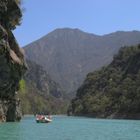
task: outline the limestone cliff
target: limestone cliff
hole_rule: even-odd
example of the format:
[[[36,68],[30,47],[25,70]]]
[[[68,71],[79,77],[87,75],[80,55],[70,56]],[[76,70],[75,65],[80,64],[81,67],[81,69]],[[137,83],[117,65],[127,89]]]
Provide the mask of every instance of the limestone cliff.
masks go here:
[[[22,15],[21,11],[19,7],[19,1],[17,0],[0,0],[0,121],[15,121],[20,120],[21,116],[20,107],[20,101],[16,96],[17,92],[19,88],[19,82],[26,69],[26,65],[24,61],[24,55],[22,50],[18,45],[14,36],[12,32],[12,30],[16,28],[16,25],[19,25]]]

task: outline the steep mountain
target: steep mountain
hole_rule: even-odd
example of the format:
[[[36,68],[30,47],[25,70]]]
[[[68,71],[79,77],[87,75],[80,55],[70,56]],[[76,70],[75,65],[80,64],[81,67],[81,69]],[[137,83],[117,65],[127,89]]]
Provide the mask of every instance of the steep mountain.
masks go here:
[[[33,114],[42,113],[49,113],[53,114],[66,113],[67,101],[63,91],[57,83],[53,81],[47,73],[42,67],[31,61],[27,60],[28,68],[28,70],[24,76],[20,83],[21,90],[20,91],[20,97],[22,105],[22,110],[24,114],[28,114],[35,113]]]
[[[114,58],[111,64],[106,67],[103,67],[101,70],[93,72],[88,74],[84,82],[81,87],[77,90],[77,94],[75,99],[72,100],[71,105],[68,112],[73,114],[74,115],[84,115],[96,117],[100,117],[107,118],[105,117],[115,118],[119,118],[140,119],[140,65],[140,45],[133,47],[125,47],[121,48],[119,52]]]
[[[113,55],[117,53],[120,47],[127,45],[131,45],[140,43],[140,32],[136,31],[128,32],[124,32],[120,31],[105,35],[101,36],[96,35],[92,34],[86,33],[78,29],[73,29],[65,28],[63,29],[57,29],[40,39],[24,47],[24,49],[26,53],[26,57],[30,60],[34,61],[45,69],[53,79],[61,85],[66,92],[74,92],[80,85],[84,79],[87,73],[98,69],[105,65],[109,64],[112,61]]]

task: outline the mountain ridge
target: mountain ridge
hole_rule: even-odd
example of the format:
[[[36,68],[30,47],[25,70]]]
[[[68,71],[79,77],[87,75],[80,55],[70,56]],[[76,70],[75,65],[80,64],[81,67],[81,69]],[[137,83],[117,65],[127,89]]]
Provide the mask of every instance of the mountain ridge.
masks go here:
[[[62,88],[68,93],[75,92],[75,91],[80,85],[84,79],[87,73],[98,69],[105,65],[109,64],[112,60],[115,53],[116,54],[120,48],[120,47],[125,46],[135,45],[139,43],[140,43],[140,32],[138,31],[132,31],[126,32],[120,31],[101,36],[96,35],[84,32],[78,29],[63,28],[61,29],[56,29],[40,39],[24,47],[25,53],[26,51],[26,56],[29,60],[34,61],[38,64],[44,67],[44,68],[55,81],[59,83]]]
[[[93,32],[88,32],[78,28],[73,28],[65,27],[63,28],[57,28],[51,31],[46,34],[42,35],[43,36],[38,38],[40,39],[37,39],[32,42],[28,43],[21,47],[23,47],[24,48],[29,45],[33,43],[34,42],[40,41],[39,40],[44,38],[50,34],[57,31],[64,30],[68,30],[66,29],[71,30],[77,30],[84,33],[95,36],[100,37],[107,36],[118,33],[123,33],[136,32],[140,32],[139,30],[127,30],[129,31],[125,30],[127,31],[119,30],[109,33],[101,34],[102,35],[91,33]]]

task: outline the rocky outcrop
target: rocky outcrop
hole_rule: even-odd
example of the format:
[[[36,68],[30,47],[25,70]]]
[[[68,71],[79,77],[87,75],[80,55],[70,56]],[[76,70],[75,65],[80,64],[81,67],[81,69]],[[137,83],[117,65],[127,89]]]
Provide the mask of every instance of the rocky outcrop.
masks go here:
[[[16,96],[17,92],[19,88],[19,82],[26,69],[26,65],[24,59],[24,55],[22,50],[18,45],[14,36],[12,32],[12,30],[16,28],[16,25],[18,25],[22,16],[21,9],[20,11],[19,5],[19,1],[15,0],[0,0],[0,121],[4,122],[7,121],[15,121],[20,120],[21,116],[20,107],[20,101]]]

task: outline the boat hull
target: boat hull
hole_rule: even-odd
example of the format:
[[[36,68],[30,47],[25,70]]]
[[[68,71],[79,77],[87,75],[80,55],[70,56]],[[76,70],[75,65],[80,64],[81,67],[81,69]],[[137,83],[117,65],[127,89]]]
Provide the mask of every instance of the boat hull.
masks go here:
[[[47,118],[45,115],[36,115],[36,122],[39,123],[48,123],[52,122],[52,120],[49,115]]]
[[[52,121],[50,120],[36,120],[37,123],[50,123]]]

